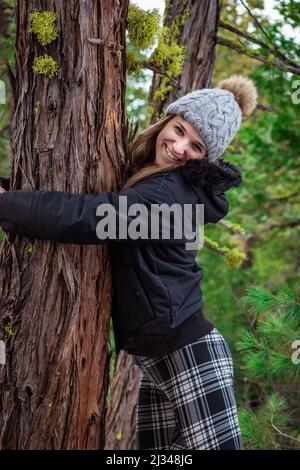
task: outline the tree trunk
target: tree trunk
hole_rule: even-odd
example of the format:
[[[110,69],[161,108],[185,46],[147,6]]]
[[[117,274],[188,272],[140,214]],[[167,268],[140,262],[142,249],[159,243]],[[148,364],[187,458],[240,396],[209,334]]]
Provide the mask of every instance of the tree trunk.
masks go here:
[[[182,26],[176,39],[178,43],[186,45],[187,51],[182,74],[179,78],[180,87],[177,93],[170,92],[164,102],[156,102],[154,107],[153,98],[161,82],[162,77],[154,74],[148,104],[157,111],[152,118],[152,122],[156,122],[165,106],[191,90],[209,87],[214,65],[214,56],[215,40],[219,15],[219,1],[201,0],[197,1],[174,2],[167,2],[164,18],[164,25],[172,26],[179,14],[183,14],[186,9],[190,10],[190,15]],[[138,367],[134,365],[130,356],[121,352],[116,362],[116,372],[113,378],[111,398],[108,409],[107,420],[107,430],[105,449],[109,450],[120,449],[132,450],[136,448],[135,435],[135,429],[131,426],[135,424],[135,414],[138,395],[138,383],[140,379],[140,373]]]
[[[113,378],[112,392],[107,414],[106,419],[106,439],[105,450],[136,450],[136,441],[135,430],[136,426],[135,419],[135,415],[137,400],[137,393],[140,377],[139,368],[133,362],[131,356],[124,351],[121,351],[118,356],[116,372]]]
[[[109,245],[90,246],[64,245],[48,241],[32,240],[17,236],[12,244],[6,236],[0,255],[0,339],[6,343],[6,365],[0,365],[0,449],[103,449],[105,404],[108,386],[109,344],[109,319],[111,303],[111,279]],[[104,190],[117,190],[121,179],[127,133],[125,121],[125,30],[128,2],[117,0],[87,1],[37,0],[30,2],[19,0],[16,5],[16,101],[11,126],[12,166],[12,184],[14,189],[43,189],[63,191],[69,193],[99,193]],[[48,46],[41,46],[34,34],[29,32],[29,14],[35,9],[57,12],[58,38]],[[60,69],[58,77],[50,78],[33,73],[32,64],[35,57],[46,53],[56,59]],[[91,43],[87,38],[99,38],[105,42],[99,44]]]

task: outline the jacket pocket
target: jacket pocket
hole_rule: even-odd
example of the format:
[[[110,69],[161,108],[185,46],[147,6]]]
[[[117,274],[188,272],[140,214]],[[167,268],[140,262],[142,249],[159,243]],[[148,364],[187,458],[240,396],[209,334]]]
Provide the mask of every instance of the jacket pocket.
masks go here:
[[[170,317],[170,322],[172,326],[176,323],[177,323],[177,318],[178,312],[184,300],[185,296],[185,291],[183,283],[179,281],[176,279],[169,279],[166,283],[168,289],[169,295]]]
[[[188,280],[184,277],[179,280],[173,279],[168,279],[166,283],[169,291],[170,305],[170,324],[172,328],[176,328],[180,325],[189,317],[196,312],[196,310],[201,308],[202,304],[202,300],[200,288],[198,284],[193,280]]]

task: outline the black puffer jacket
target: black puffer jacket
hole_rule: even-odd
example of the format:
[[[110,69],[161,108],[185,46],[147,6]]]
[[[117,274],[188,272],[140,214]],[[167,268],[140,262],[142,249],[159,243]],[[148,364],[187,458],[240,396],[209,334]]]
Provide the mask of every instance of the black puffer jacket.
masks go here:
[[[186,250],[184,234],[180,240],[172,236],[167,240],[162,238],[160,229],[160,239],[120,239],[108,240],[111,244],[113,281],[113,309],[112,314],[117,353],[122,348],[133,354],[153,357],[167,354],[189,343],[210,332],[214,326],[203,314],[203,302],[200,285],[203,275],[202,270],[195,261],[197,250]],[[54,191],[36,190],[32,191],[20,190],[9,191],[0,195],[0,224],[9,234],[16,233],[33,239],[52,240],[62,243],[89,244],[100,244],[106,242],[99,239],[96,233],[96,226],[100,219],[96,214],[97,207],[108,203],[113,205],[119,219],[120,211],[120,196],[127,196],[128,209],[134,203],[143,203],[150,210],[151,204],[197,204],[204,204],[204,223],[216,223],[228,213],[228,202],[224,192],[230,188],[241,184],[242,178],[238,168],[224,160],[217,166],[202,160],[194,160],[189,162],[182,168],[160,173],[144,178],[132,188],[123,189],[117,193],[103,192],[98,195],[72,195]],[[127,227],[135,217],[127,216]]]

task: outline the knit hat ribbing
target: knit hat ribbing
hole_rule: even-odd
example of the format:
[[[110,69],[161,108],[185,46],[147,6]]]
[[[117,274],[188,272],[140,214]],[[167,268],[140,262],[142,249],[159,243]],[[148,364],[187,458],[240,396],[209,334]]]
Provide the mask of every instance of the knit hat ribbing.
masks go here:
[[[193,126],[198,132],[206,145],[208,160],[213,161],[219,158],[233,139],[240,127],[243,117],[246,118],[252,113],[256,106],[257,100],[257,90],[254,83],[251,79],[236,74],[220,82],[216,88],[197,90],[185,95],[169,105],[165,111],[165,115],[174,114],[179,115]]]

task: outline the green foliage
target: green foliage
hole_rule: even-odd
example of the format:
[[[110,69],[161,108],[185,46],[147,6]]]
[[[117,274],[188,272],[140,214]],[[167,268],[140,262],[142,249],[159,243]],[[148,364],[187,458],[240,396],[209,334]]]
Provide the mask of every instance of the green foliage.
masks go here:
[[[58,36],[58,32],[56,24],[56,20],[57,14],[53,12],[49,11],[40,12],[35,10],[34,12],[29,15],[29,19],[32,25],[28,31],[36,34],[39,42],[44,46],[49,44],[55,40]],[[35,73],[44,75],[50,78],[52,78],[58,74],[59,68],[57,61],[52,57],[46,54],[43,56],[35,57],[32,68]],[[37,112],[39,108],[35,107],[35,112]]]
[[[149,10],[145,11],[136,5],[131,3],[128,10],[127,27],[129,38],[132,44],[136,47],[142,50],[146,49],[152,46],[157,38],[160,28],[160,17],[159,13],[157,9],[150,11]]]
[[[226,249],[224,261],[231,269],[238,269],[246,258],[246,257],[245,253],[242,253],[238,248],[235,248],[231,249]]]
[[[141,72],[142,68],[142,64],[139,58],[135,52],[133,51],[127,50],[126,53],[126,69],[128,74],[138,74]]]
[[[230,227],[230,230],[234,233],[241,234],[239,233],[244,234],[245,232],[241,225],[237,223],[235,223],[229,222],[227,219],[227,223]]]
[[[14,44],[16,31],[16,25],[14,19],[14,0],[5,0],[5,4],[8,8],[4,10],[7,26],[6,36],[0,35],[0,80],[5,83],[5,103],[0,103],[0,175],[8,175],[10,172],[10,161],[9,157],[10,153],[9,132],[9,123],[11,118],[12,102],[12,95],[9,77],[8,78],[6,62],[8,63],[13,73],[15,72]],[[3,239],[3,233],[0,227],[0,243]]]
[[[300,326],[300,316],[299,299],[294,291],[291,298],[291,287],[281,289],[277,295],[272,294],[265,289],[257,286],[248,286],[248,292],[243,301],[250,305],[250,311],[256,320],[255,327],[255,332],[251,333],[246,330],[236,345],[237,349],[243,353],[244,368],[248,377],[266,379],[274,380],[280,378],[281,382],[290,383],[300,378],[300,366],[292,361],[292,348],[293,342],[299,338]]]
[[[272,294],[266,289],[262,287],[254,287],[251,285],[247,287],[247,294],[241,299],[247,304],[249,304],[251,313],[259,314],[267,309],[273,308],[277,306],[277,301],[276,296]]]
[[[40,12],[35,10],[34,12],[29,15],[29,19],[32,25],[28,31],[36,34],[40,43],[44,46],[51,43],[53,41],[58,37],[58,32],[57,28],[56,23],[57,14],[53,12],[49,11]]]
[[[130,41],[127,45],[127,69],[128,75],[133,75],[139,79],[142,75],[142,66],[153,68],[153,67],[162,72],[160,84],[153,97],[151,105],[148,106],[144,105],[143,121],[141,122],[140,131],[145,128],[159,104],[164,101],[168,94],[173,89],[173,85],[170,80],[171,77],[177,78],[182,72],[183,63],[185,54],[185,47],[178,44],[178,37],[186,19],[190,14],[187,8],[185,15],[178,15],[176,19],[169,28],[165,27],[160,28],[160,20],[158,12],[155,13],[155,20],[152,26],[149,30],[144,26],[149,19],[149,11],[145,12],[135,5],[129,7],[128,24],[128,34]],[[149,58],[140,55],[140,49],[152,46],[157,38],[158,42],[157,45]],[[144,44],[145,31],[148,33],[153,33]]]
[[[160,87],[158,88],[157,89],[154,95],[153,100],[152,108],[154,108],[157,101],[159,102],[163,102],[167,97],[169,92],[173,89],[173,87],[170,83],[170,79],[164,76],[161,79]]]
[[[34,73],[41,74],[47,76],[47,77],[52,78],[58,74],[59,68],[57,61],[50,56],[46,54],[44,56],[40,56],[35,58],[34,61],[32,68],[33,68]]]
[[[36,102],[34,107],[34,111],[35,113],[39,112],[39,111],[41,107],[41,102],[40,100]]]
[[[250,310],[252,314],[259,314],[267,310],[273,309],[279,307],[283,307],[290,310],[290,314],[294,317],[300,315],[300,305],[299,300],[296,293],[291,287],[287,286],[283,287],[277,294],[272,294],[266,289],[262,287],[249,285],[246,290],[246,295],[242,299],[245,304],[249,305]]]
[[[173,39],[175,42],[180,43],[180,39],[182,32],[182,30],[187,20],[191,15],[190,11],[187,7],[182,14],[177,14],[175,18],[173,18],[173,20],[169,27],[169,34]],[[169,9],[169,6],[165,5],[167,6],[165,7]]]
[[[299,27],[300,21],[300,1],[298,0],[275,0],[275,4],[278,10],[283,16],[284,20],[289,24],[290,24],[294,27]]]
[[[115,371],[116,361],[115,344],[115,340],[114,335],[112,318],[110,318],[110,347],[111,345],[110,351],[109,372],[109,385],[106,398],[106,401],[107,407],[109,403],[111,398],[111,385],[110,385]]]
[[[220,246],[218,242],[216,242],[205,236],[204,238],[205,246],[223,255],[224,255],[224,261],[227,266],[232,269],[237,269],[241,266],[242,262],[246,259],[246,255],[237,248],[230,249],[230,248],[222,246]]]
[[[289,420],[288,406],[284,398],[272,393],[266,401],[256,413],[250,409],[240,409],[238,413],[243,439],[243,450],[260,450],[279,449],[281,445],[277,429],[288,429],[287,424]]]
[[[169,76],[176,78],[182,72],[182,68],[184,60],[186,47],[180,45],[175,42],[173,38],[170,34],[168,28],[164,27],[160,33],[157,47],[152,54],[149,61],[159,68],[168,72]]]
[[[185,55],[185,46],[178,45],[169,28],[163,27],[159,36],[158,44],[156,48],[149,59],[149,63],[169,76],[162,75],[160,82],[160,85],[156,90],[152,100],[151,106],[148,107],[148,114],[150,120],[153,115],[157,113],[156,109],[166,100],[169,93],[174,87],[170,79],[171,77],[176,78],[182,73],[183,64]]]
[[[247,293],[244,297],[244,303],[250,306],[250,311],[256,321],[252,323],[251,332],[247,329],[241,335],[236,347],[241,356],[241,364],[240,368],[248,378],[260,388],[259,407],[253,410],[247,404],[239,410],[240,421],[245,448],[258,449],[277,449],[292,445],[300,447],[300,442],[295,437],[297,433],[297,421],[295,421],[295,396],[297,395],[300,381],[300,361],[296,360],[293,355],[295,341],[299,341],[300,321],[299,294],[290,286],[281,288],[277,294],[273,294],[261,287],[253,285],[247,287]],[[273,391],[277,389],[277,395]]]
[[[8,336],[12,336],[16,334],[15,333],[13,329],[13,326],[11,322],[10,322],[6,323],[6,324],[4,328],[5,332]]]
[[[14,44],[14,40],[16,32],[16,25],[14,19],[14,12],[15,0],[5,0],[5,4],[8,8],[4,10],[8,26],[7,31],[7,37],[0,35],[0,79],[3,78],[4,72],[5,71],[4,58],[5,57],[13,70],[15,70]]]

